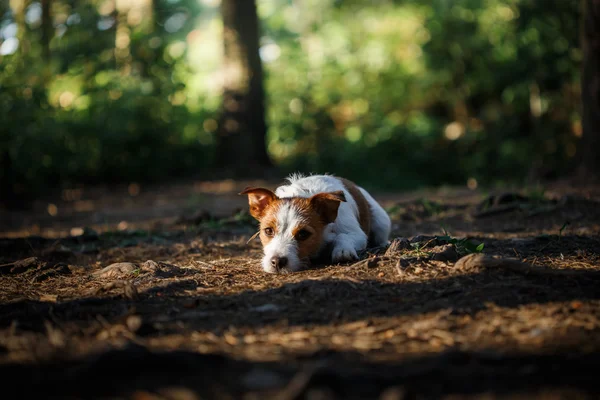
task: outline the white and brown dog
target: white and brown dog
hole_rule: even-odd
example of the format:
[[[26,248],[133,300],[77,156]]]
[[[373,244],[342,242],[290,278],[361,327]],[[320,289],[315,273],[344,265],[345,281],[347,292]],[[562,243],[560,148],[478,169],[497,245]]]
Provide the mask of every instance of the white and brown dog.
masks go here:
[[[307,177],[294,173],[287,180],[288,184],[278,187],[274,192],[264,188],[246,188],[241,194],[248,194],[250,214],[260,222],[260,238],[264,248],[263,269],[268,273],[295,272],[305,267],[313,260],[324,256],[335,263],[354,260],[358,258],[357,252],[365,249],[369,246],[383,246],[387,244],[392,224],[387,213],[373,198],[368,192],[348,180],[330,175],[312,175]]]

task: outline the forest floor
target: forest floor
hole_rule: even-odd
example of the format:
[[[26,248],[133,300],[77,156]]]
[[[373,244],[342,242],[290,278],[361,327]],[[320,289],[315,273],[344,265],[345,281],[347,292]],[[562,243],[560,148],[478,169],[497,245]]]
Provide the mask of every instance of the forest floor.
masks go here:
[[[326,265],[288,275],[268,275],[260,269],[261,246],[257,239],[247,242],[256,230],[256,223],[248,216],[246,198],[235,194],[250,182],[225,182],[147,187],[130,186],[66,191],[59,196],[38,201],[30,211],[0,211],[0,370],[5,398],[239,399],[419,399],[423,398],[486,399],[598,398],[600,361],[600,187],[577,188],[562,182],[546,186],[544,190],[515,190],[505,194],[453,188],[396,194],[374,193],[393,217],[392,247],[366,251],[361,262],[338,265]]]

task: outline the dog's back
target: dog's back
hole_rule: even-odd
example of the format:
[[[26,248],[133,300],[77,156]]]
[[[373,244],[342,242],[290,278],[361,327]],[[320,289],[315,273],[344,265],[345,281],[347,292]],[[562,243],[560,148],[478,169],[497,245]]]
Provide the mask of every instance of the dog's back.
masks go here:
[[[341,204],[335,224],[339,224],[343,227],[348,226],[348,218],[358,219],[361,228],[368,238],[370,246],[383,246],[387,244],[391,228],[391,222],[387,213],[381,206],[366,190],[349,180],[331,175],[315,175],[305,176],[298,174],[293,174],[286,179],[287,183],[278,187],[274,193],[280,198],[293,197],[307,197],[324,192],[343,191],[346,197],[346,202]]]

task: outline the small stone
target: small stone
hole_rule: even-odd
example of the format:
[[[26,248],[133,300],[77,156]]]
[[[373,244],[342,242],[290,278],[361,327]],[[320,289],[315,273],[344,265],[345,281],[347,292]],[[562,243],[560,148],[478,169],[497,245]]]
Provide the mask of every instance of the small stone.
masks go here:
[[[105,278],[120,278],[125,276],[130,275],[138,268],[138,264],[127,262],[122,262],[118,263],[114,263],[92,274],[96,277]]]
[[[151,260],[146,260],[148,261],[142,262],[140,266],[144,271],[155,272],[160,270],[161,269],[159,264],[155,261]]]

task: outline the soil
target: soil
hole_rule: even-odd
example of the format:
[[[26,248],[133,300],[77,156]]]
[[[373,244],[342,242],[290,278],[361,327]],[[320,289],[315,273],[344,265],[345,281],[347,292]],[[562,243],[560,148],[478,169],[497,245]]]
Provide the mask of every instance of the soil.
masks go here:
[[[446,188],[408,193],[374,193],[394,218],[391,246],[366,250],[355,264],[321,265],[294,274],[270,275],[260,269],[261,246],[257,239],[249,241],[257,225],[246,213],[246,199],[235,194],[249,183],[228,181],[145,187],[133,184],[125,187],[72,189],[38,201],[31,210],[0,211],[0,365],[4,398],[259,399],[522,399],[599,398],[598,372],[600,365],[600,187],[576,187],[563,182],[546,186],[544,191],[523,188],[486,193],[477,190]]]

